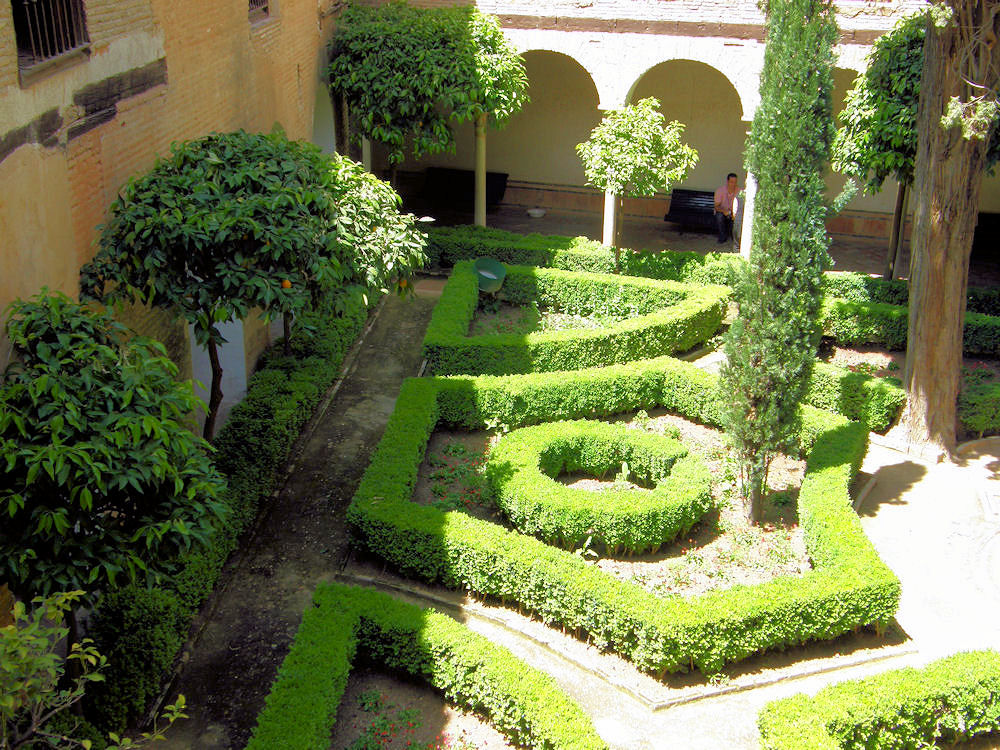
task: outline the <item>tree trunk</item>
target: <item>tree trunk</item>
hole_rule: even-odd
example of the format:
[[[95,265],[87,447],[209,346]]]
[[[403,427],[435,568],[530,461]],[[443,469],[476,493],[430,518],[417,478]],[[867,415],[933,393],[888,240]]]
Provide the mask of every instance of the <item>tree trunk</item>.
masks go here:
[[[210,440],[214,435],[216,419],[223,395],[221,381],[223,372],[219,358],[217,344],[210,337],[207,344],[212,372],[212,380],[210,392],[210,398],[203,433],[205,439]]]
[[[618,195],[616,198],[615,212],[616,214],[614,244],[616,255],[616,268],[620,273],[620,256],[623,240],[624,206],[624,196]]]
[[[291,356],[291,351],[290,341],[291,335],[291,329],[292,317],[290,313],[287,312],[283,314],[283,348],[285,356]]]
[[[908,194],[908,186],[904,183],[899,183],[897,195],[889,241],[886,266],[883,275],[885,279],[892,280],[895,275],[895,268],[899,251],[905,232],[905,219]]]
[[[767,477],[753,467],[748,467],[748,472],[743,489],[745,503],[744,508],[746,520],[749,525],[758,524],[762,516],[762,511],[764,488]]]
[[[925,59],[918,116],[919,139],[914,180],[915,209],[910,272],[908,343],[904,382],[909,400],[894,434],[913,450],[940,459],[954,448],[956,431],[956,401],[959,387],[968,269],[987,146],[985,139],[964,139],[960,127],[945,128],[940,122],[951,97],[963,97],[966,86],[958,71],[960,50],[955,25],[938,28],[929,23],[924,50]],[[1000,45],[994,45],[993,58],[1000,58]]]
[[[341,95],[331,94],[334,111],[335,147],[338,154],[346,156],[348,154],[349,142],[347,104],[345,97]]]

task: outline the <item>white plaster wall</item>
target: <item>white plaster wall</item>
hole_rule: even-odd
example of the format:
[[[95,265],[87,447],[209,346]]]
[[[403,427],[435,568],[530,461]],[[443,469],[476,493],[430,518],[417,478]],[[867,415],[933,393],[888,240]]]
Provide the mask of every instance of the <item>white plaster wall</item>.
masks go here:
[[[998,171],[994,176],[985,175],[982,183],[980,199],[980,212],[1000,213],[1000,168]]]
[[[686,125],[684,140],[699,152],[699,161],[686,180],[677,184],[677,187],[712,191],[724,183],[727,173],[736,171],[740,176],[740,184],[744,183],[743,155],[749,123],[742,121],[742,108],[737,92],[721,72],[703,63],[685,60],[677,60],[660,64],[645,74],[632,90],[631,102],[652,96],[661,102],[661,111],[668,121],[677,120]]]
[[[327,86],[324,82],[316,88],[312,142],[321,148],[325,153],[332,153],[336,151],[335,128],[332,103]]]

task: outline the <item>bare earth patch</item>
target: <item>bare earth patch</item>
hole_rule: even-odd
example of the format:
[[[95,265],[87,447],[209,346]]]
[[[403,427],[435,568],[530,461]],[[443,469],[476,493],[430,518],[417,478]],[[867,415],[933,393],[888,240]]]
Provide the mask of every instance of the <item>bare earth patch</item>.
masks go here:
[[[530,306],[519,306],[497,302],[478,307],[468,332],[469,336],[500,334],[526,334],[536,332],[570,329],[591,329],[605,327],[620,319],[606,316],[585,316],[559,312],[555,310]]]
[[[802,575],[810,569],[802,531],[798,525],[796,504],[798,490],[804,471],[804,462],[783,456],[776,457],[769,476],[771,492],[765,504],[763,524],[749,527],[744,521],[742,507],[735,495],[736,478],[722,432],[660,411],[623,418],[631,427],[662,433],[677,430],[688,449],[701,455],[713,475],[713,494],[718,506],[679,541],[653,554],[621,558],[601,558],[593,549],[578,550],[582,557],[614,577],[635,583],[660,596],[694,596],[709,590],[728,588],[737,585],[756,585],[785,575]],[[492,502],[479,470],[493,434],[486,432],[437,431],[432,435],[413,495],[414,502],[466,513],[511,528],[500,510]],[[579,489],[595,491],[612,485],[610,479],[565,474],[557,480]],[[625,485],[637,492],[645,491],[637,485]]]
[[[446,702],[440,694],[428,686],[411,682],[385,672],[356,668],[351,674],[337,714],[330,750],[367,750],[378,747],[387,750],[498,750],[513,747],[504,736],[476,715],[458,709]]]

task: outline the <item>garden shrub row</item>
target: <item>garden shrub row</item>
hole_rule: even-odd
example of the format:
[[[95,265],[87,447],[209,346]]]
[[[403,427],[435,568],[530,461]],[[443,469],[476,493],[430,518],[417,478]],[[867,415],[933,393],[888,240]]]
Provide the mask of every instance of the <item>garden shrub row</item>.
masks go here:
[[[389,669],[423,680],[444,693],[448,700],[486,717],[496,728],[519,745],[554,750],[606,750],[607,746],[597,735],[588,716],[558,688],[551,677],[528,666],[504,649],[445,615],[403,602],[377,590],[323,583],[314,592],[313,605],[305,610],[297,635],[271,689],[247,750],[328,750],[331,732],[350,671],[356,658],[367,658]]]
[[[697,597],[661,599],[635,585],[611,578],[579,557],[512,530],[464,514],[411,503],[411,497],[428,439],[436,426],[481,428],[502,422],[510,427],[551,420],[609,415],[623,410],[661,406],[695,421],[718,424],[717,378],[685,362],[663,359],[578,371],[499,377],[456,377],[411,379],[404,383],[398,403],[347,513],[355,542],[411,577],[465,589],[484,596],[518,604],[545,620],[588,635],[600,647],[610,648],[654,675],[696,667],[706,673],[765,650],[836,637],[862,626],[884,626],[896,612],[900,582],[877,555],[852,508],[848,488],[866,450],[867,427],[827,412],[804,407],[803,448],[810,452],[799,498],[799,513],[814,569],[801,577],[783,577],[761,585],[710,592]]]
[[[428,255],[439,262],[453,264],[461,260],[487,256],[509,263],[545,266],[570,270],[610,273],[615,270],[614,249],[587,238],[520,234],[495,229],[462,226],[432,229],[429,234]],[[905,281],[870,278],[862,274],[836,272],[824,276],[829,300],[825,310],[824,334],[844,344],[877,344],[893,350],[904,350],[906,341],[908,288]],[[634,251],[622,249],[621,273],[628,275],[696,283],[733,285],[743,264],[741,255],[729,253],[703,255],[692,251]],[[969,288],[965,330],[965,354],[982,354],[994,356],[1000,354],[1000,316],[1000,293],[1000,288]]]
[[[813,697],[802,694],[769,703],[760,712],[758,720],[764,750],[844,750],[858,748],[900,748],[937,747],[939,741],[949,745],[1000,729],[1000,654],[992,651],[959,653],[937,661],[921,669],[907,668],[889,671],[867,678],[839,683],[823,689]]]
[[[613,553],[642,553],[657,550],[661,545],[688,531],[712,506],[711,477],[703,461],[688,452],[676,435],[668,437],[599,421],[562,421],[521,428],[502,437],[491,450],[484,469],[495,499],[515,528],[553,545],[572,550],[589,540]],[[618,472],[624,465],[639,482],[654,486],[647,492],[613,486],[595,492],[569,487],[555,480],[560,474],[581,472],[589,476],[602,477]]]
[[[341,317],[317,317],[315,334],[299,333],[292,341],[292,354],[285,357],[280,347],[272,347],[261,360],[258,372],[249,380],[247,396],[232,411],[228,421],[214,441],[216,464],[228,482],[221,499],[230,510],[216,531],[210,545],[188,554],[176,561],[176,571],[162,588],[152,589],[134,584],[106,593],[96,610],[90,635],[109,662],[106,680],[88,692],[88,715],[101,727],[120,732],[130,719],[140,714],[158,693],[185,639],[194,613],[212,590],[225,561],[237,545],[239,536],[254,522],[260,500],[272,492],[289,450],[324,393],[336,377],[345,355],[360,333],[367,319],[367,308],[357,305]]]
[[[805,398],[805,402],[815,407],[838,413],[866,425],[870,431],[884,432],[899,414],[906,401],[905,392],[896,381],[872,376],[822,362],[816,362]]]
[[[706,340],[719,329],[726,310],[729,289],[721,286],[692,285],[613,275],[574,272],[525,266],[507,266],[502,296],[515,304],[528,304],[535,300],[541,306],[582,315],[628,311],[637,316],[598,329],[574,329],[522,334],[467,335],[478,303],[478,279],[471,261],[457,263],[437,303],[425,337],[423,351],[430,371],[436,374],[487,373],[497,374],[563,370],[623,362],[686,350]]]
[[[964,390],[959,394],[958,403],[958,415],[963,428],[968,432],[978,434],[981,438],[985,433],[994,434],[1000,433],[1000,382],[988,382],[981,382],[967,383]]]
[[[906,350],[908,319],[908,307],[882,303],[855,302],[830,297],[824,303],[821,314],[824,335],[831,336],[839,343],[852,345],[859,344],[875,344],[890,350]],[[1000,318],[973,312],[966,312],[963,336],[963,350],[966,355],[978,355],[995,356],[1000,355]]]

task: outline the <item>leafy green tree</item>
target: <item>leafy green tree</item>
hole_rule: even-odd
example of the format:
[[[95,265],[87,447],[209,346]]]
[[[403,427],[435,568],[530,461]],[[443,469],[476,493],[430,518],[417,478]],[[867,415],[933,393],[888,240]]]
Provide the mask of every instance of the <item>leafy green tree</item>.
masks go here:
[[[106,312],[92,312],[60,294],[42,294],[30,301],[13,302],[6,328],[15,356],[0,378],[0,453],[3,457],[0,489],[0,576],[21,601],[63,590],[99,591],[121,581],[153,580],[171,571],[171,559],[208,539],[224,507],[215,500],[223,484],[208,456],[208,445],[185,425],[197,401],[189,385],[176,382],[177,371],[159,343],[134,336]],[[68,610],[72,641],[76,641],[74,610]],[[81,599],[92,605],[93,595]]]
[[[911,260],[906,366],[903,375],[908,400],[894,435],[921,452],[938,458],[955,448],[956,404],[960,379],[968,270],[984,172],[994,160],[1000,103],[1000,6],[993,0],[935,0],[929,8],[917,122],[918,144],[914,173],[914,219]]]
[[[761,102],[752,123],[745,166],[759,180],[750,259],[735,289],[740,314],[727,333],[721,382],[726,396],[725,425],[740,464],[742,488],[750,521],[759,520],[770,463],[777,452],[793,447],[800,428],[799,407],[811,373],[820,336],[818,319],[823,273],[829,265],[824,176],[834,133],[832,120],[833,48],[838,34],[831,0],[768,0],[767,5],[767,39],[761,83]]]
[[[164,732],[175,720],[186,717],[184,695],[164,709],[167,725],[142,734],[137,741],[109,734],[111,745],[106,744],[100,736],[86,737],[89,731],[67,712],[83,698],[88,684],[103,681],[106,661],[89,639],[71,645],[65,655],[60,651],[60,644],[70,630],[60,623],[83,595],[81,590],[35,598],[30,612],[22,602],[16,602],[13,609],[13,623],[0,629],[0,750],[17,750],[21,748],[90,749],[95,743],[106,750],[126,750],[139,747],[163,736]],[[65,679],[66,671],[75,674],[69,681]]]
[[[924,60],[924,47],[927,12],[922,11],[900,20],[888,33],[878,38],[869,54],[865,71],[858,76],[839,117],[841,124],[834,143],[833,167],[863,185],[865,193],[874,194],[881,190],[886,179],[892,176],[899,184],[885,272],[886,278],[892,278],[903,226],[907,192],[913,181],[918,138],[917,129],[917,113]],[[992,166],[1000,157],[1000,125],[994,127],[987,163]]]
[[[331,43],[329,72],[331,93],[346,100],[358,135],[386,146],[391,166],[404,160],[408,141],[415,157],[444,151],[455,147],[451,123],[473,120],[485,112],[498,127],[527,103],[527,78],[522,59],[503,34],[496,19],[471,6],[433,9],[411,7],[402,1],[373,6],[350,4],[339,18]]]
[[[576,149],[584,165],[588,183],[616,196],[617,230],[613,243],[616,248],[616,263],[619,258],[622,204],[624,197],[653,196],[657,191],[668,192],[672,184],[685,178],[699,159],[696,150],[681,141],[685,126],[677,120],[667,123],[659,110],[660,102],[652,97],[619,109],[610,110],[594,129],[586,142],[577,145]]]
[[[244,318],[256,307],[268,318],[298,315],[322,301],[338,314],[377,287],[385,287],[389,277],[403,275],[422,262],[423,235],[415,230],[412,216],[400,216],[396,193],[347,159],[326,156],[312,145],[288,140],[280,132],[267,135],[237,131],[173,145],[170,158],[160,160],[147,174],[127,184],[111,207],[111,217],[102,231],[98,255],[81,269],[81,296],[106,302],[137,302],[171,310],[193,325],[196,342],[208,348],[213,378],[203,435],[212,437],[222,394],[218,344],[225,343],[217,324]]]

